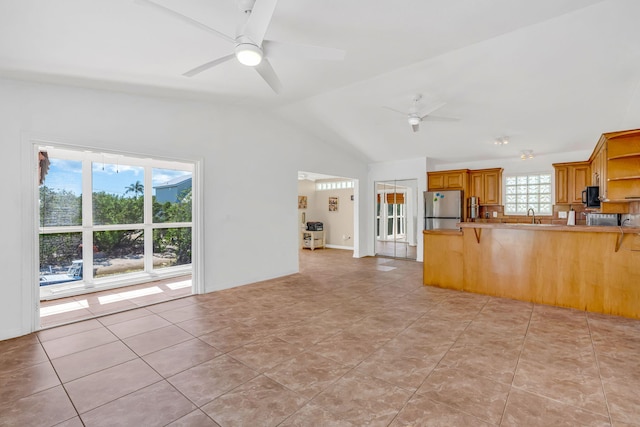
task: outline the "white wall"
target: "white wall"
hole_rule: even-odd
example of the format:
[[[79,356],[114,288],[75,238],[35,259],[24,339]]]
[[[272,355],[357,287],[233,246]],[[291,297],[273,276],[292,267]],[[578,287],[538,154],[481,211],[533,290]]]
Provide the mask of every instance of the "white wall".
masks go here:
[[[390,162],[373,163],[369,165],[368,182],[367,201],[366,208],[367,234],[366,238],[368,253],[373,255],[375,251],[374,221],[375,205],[375,182],[379,181],[412,179],[416,179],[418,183],[417,197],[418,201],[417,228],[416,226],[417,238],[417,261],[423,262],[423,241],[422,237],[424,205],[419,201],[422,200],[422,194],[426,189],[426,175],[427,159],[423,157],[419,158]]]
[[[24,268],[33,261],[23,234],[33,225],[25,222],[23,213],[29,193],[29,171],[24,171],[23,145],[33,135],[68,144],[167,158],[202,160],[204,197],[204,285],[207,292],[298,272],[298,231],[290,225],[297,223],[297,171],[302,170],[322,170],[335,175],[366,179],[367,168],[364,162],[335,147],[285,125],[281,121],[265,112],[197,102],[172,100],[77,88],[0,79],[0,146],[3,150],[4,167],[0,169],[0,180],[3,184],[4,209],[0,210],[0,219],[3,229],[3,243],[0,247],[0,267],[4,274],[0,287],[0,340],[33,331],[32,312],[36,302],[31,300],[32,284],[25,279]]]
[[[354,207],[355,201],[350,200],[355,191],[352,189],[340,189],[316,191],[315,196],[315,203],[314,218],[324,223],[326,243],[329,247],[348,248],[353,248],[354,220]],[[329,197],[338,197],[338,210],[330,212],[328,208]]]

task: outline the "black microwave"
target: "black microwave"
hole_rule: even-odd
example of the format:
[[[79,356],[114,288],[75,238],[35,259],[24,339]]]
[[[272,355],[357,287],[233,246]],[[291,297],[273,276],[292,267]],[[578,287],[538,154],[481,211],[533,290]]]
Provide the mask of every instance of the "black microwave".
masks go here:
[[[598,186],[587,186],[585,190],[582,191],[582,202],[585,206],[589,208],[594,207],[600,207],[599,188]]]

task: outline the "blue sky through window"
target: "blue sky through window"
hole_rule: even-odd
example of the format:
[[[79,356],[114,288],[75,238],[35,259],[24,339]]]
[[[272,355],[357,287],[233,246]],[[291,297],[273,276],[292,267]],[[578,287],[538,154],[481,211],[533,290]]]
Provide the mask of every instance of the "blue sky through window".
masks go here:
[[[110,194],[125,195],[127,187],[139,180],[144,185],[144,167],[112,164],[93,162],[93,192],[103,191]],[[50,158],[51,164],[45,179],[44,185],[54,190],[68,190],[79,196],[82,192],[82,162],[78,161]],[[190,175],[192,172],[167,169],[155,169],[152,178],[153,186],[162,184],[179,176]]]

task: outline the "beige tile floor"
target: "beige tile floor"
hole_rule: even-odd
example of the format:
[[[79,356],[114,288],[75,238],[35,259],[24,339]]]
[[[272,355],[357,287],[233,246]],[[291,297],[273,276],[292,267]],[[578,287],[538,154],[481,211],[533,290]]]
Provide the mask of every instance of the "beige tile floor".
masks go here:
[[[42,301],[40,303],[40,328],[47,328],[96,317],[167,301],[190,295],[192,291],[190,274],[188,275],[136,285],[101,291],[69,297]]]
[[[301,273],[224,291],[172,301],[54,328],[0,343],[0,426],[375,426],[640,426],[640,321],[421,286],[421,263],[379,258],[354,259],[347,251],[323,249],[301,252]]]
[[[381,256],[408,259],[416,261],[417,257],[417,247],[409,245],[407,242],[397,241],[399,242],[387,241],[380,241],[376,240],[376,244],[375,251],[377,256]]]

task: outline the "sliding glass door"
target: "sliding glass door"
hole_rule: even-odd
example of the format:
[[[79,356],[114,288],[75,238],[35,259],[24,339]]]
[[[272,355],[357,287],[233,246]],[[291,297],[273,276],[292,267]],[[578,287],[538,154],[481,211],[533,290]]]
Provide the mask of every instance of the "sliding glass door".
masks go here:
[[[41,299],[51,299],[95,289],[107,289],[155,278],[191,273],[192,213],[192,164],[130,157],[119,155],[41,146],[38,153],[40,182],[39,193],[39,253],[40,271],[39,280]]]

